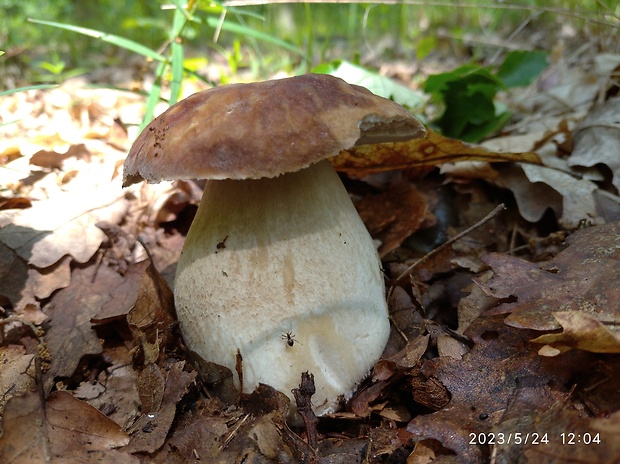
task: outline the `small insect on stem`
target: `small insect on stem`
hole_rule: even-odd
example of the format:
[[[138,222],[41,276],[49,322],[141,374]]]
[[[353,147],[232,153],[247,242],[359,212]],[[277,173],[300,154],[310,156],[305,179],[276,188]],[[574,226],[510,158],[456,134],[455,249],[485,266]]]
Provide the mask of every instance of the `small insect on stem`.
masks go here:
[[[296,342],[300,343],[294,338],[296,336],[290,331],[289,331],[284,334],[281,335],[281,338],[285,340],[288,346],[293,347],[295,342]]]

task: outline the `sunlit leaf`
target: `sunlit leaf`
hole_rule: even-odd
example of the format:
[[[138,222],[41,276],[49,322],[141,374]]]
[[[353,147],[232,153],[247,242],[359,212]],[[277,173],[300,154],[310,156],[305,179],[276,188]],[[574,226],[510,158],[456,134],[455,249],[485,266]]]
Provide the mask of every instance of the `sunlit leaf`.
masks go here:
[[[497,92],[504,87],[503,83],[487,69],[474,65],[465,65],[447,73],[429,76],[424,87],[425,91],[431,94],[434,100],[444,107],[444,112],[433,122],[446,136],[457,138],[470,142],[476,142],[499,129],[506,123],[510,116],[508,111],[498,112],[494,99]]]
[[[431,52],[436,49],[437,45],[437,38],[433,35],[431,35],[420,39],[417,44],[416,49],[416,56],[419,61],[424,58]]]
[[[388,77],[381,75],[375,71],[369,70],[346,61],[342,61],[338,60],[315,67],[312,72],[330,74],[340,78],[351,84],[361,85],[376,94],[392,100],[400,104],[409,108],[416,108],[422,105],[425,99],[423,93],[409,88],[396,82]]]
[[[502,64],[499,68],[496,75],[500,78],[506,87],[526,86],[532,83],[548,65],[547,60],[547,54],[543,51],[530,51],[516,50],[509,53]]]
[[[340,152],[339,156],[335,157],[331,161],[336,170],[349,173],[360,177],[373,173],[391,170],[441,165],[439,164],[468,161],[505,162],[520,162],[541,164],[540,157],[534,153],[500,153],[492,152],[482,147],[468,144],[462,141],[445,137],[428,129],[426,138],[416,139],[404,142],[389,143],[370,145],[361,145]]]

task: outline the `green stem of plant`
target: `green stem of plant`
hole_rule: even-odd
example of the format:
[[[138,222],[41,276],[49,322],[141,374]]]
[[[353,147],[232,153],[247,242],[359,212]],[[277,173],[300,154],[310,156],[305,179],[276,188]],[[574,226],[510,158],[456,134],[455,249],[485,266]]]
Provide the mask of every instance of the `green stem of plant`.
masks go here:
[[[306,56],[306,60],[308,64],[308,68],[311,69],[313,60],[313,55],[314,33],[313,24],[312,20],[311,7],[309,3],[304,3],[305,13],[306,17],[307,33],[307,41]]]

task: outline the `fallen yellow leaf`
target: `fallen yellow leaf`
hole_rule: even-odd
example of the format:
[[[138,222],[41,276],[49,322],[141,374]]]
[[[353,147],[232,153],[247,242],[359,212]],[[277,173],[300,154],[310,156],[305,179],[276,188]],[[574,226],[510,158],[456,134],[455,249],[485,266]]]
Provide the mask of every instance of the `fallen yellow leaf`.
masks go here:
[[[427,129],[427,137],[400,142],[356,146],[348,150],[344,150],[336,157],[331,159],[332,164],[337,171],[348,173],[361,177],[374,173],[391,170],[433,166],[445,163],[468,161],[507,162],[518,162],[538,164],[542,164],[540,157],[536,154],[531,152],[517,153],[499,153],[490,151],[480,146],[469,144],[462,141],[445,137],[437,133]]]

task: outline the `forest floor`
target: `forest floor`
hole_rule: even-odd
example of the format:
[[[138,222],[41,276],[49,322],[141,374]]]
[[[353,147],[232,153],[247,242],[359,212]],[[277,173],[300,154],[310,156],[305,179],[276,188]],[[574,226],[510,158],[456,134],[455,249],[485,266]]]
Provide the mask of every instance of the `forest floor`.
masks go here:
[[[556,49],[549,68],[533,85],[503,95],[514,116],[504,130],[467,154],[463,145],[451,141],[442,162],[413,160],[408,168],[343,178],[366,225],[378,244],[386,275],[392,332],[383,356],[343,410],[296,427],[287,424],[288,398],[266,386],[241,396],[232,386],[232,373],[192,364],[178,333],[171,290],[176,262],[202,193],[202,183],[181,181],[121,187],[123,163],[143,114],[143,97],[113,90],[88,88],[78,78],[52,90],[22,92],[0,99],[1,126],[0,171],[0,407],[3,411],[0,463],[291,462],[350,463],[620,462],[620,99],[620,55],[602,52],[567,55]],[[412,267],[425,253],[465,230],[467,234]],[[517,154],[507,162],[496,162],[502,151]],[[480,221],[502,203],[506,207],[484,223]],[[531,152],[539,156],[541,163],[523,162]],[[390,74],[406,77],[395,64]]]

